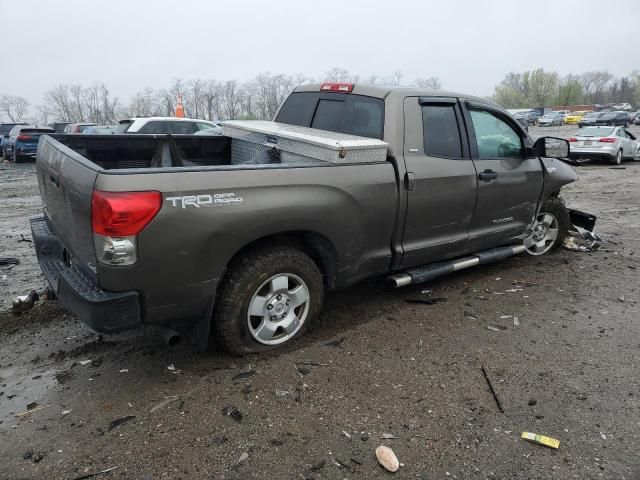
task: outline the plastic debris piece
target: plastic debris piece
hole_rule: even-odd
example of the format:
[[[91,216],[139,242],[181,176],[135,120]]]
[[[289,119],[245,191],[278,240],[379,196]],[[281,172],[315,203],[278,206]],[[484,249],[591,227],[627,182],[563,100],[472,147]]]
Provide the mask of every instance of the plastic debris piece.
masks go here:
[[[246,461],[249,457],[249,454],[247,452],[243,452],[239,458],[238,463],[242,463]]]
[[[128,373],[129,370],[127,369],[123,369],[119,370],[119,373]]]
[[[91,360],[83,360],[79,361],[79,364],[83,366],[86,365],[90,364],[91,362]]]
[[[234,381],[248,378],[255,374],[255,371],[253,370],[248,370],[250,371],[240,373],[234,376],[232,379]]]
[[[71,413],[72,409],[67,409],[69,410],[62,410],[61,413],[62,416],[69,415],[67,414]]]
[[[500,328],[493,326],[490,325],[486,327],[487,329],[488,330],[496,332],[500,332],[501,330]]]
[[[378,446],[375,451],[378,462],[387,470],[390,472],[396,472],[400,466],[399,461],[397,457],[391,448],[384,446]]]
[[[383,433],[381,437],[383,439],[397,439],[398,437],[396,435],[388,433]]]
[[[101,471],[84,475],[77,477],[76,477],[72,480],[84,480],[98,476],[103,474],[108,473],[118,468],[118,466],[114,466]]]
[[[32,407],[32,408],[22,412],[15,415],[16,418],[22,417],[24,416],[49,407],[51,405],[44,405],[42,406],[38,406]],[[27,408],[29,408],[28,405]]]
[[[352,438],[351,435],[347,432],[343,430],[342,429],[342,434],[346,437],[348,438]]]
[[[494,391],[493,385],[490,379],[487,371],[484,366],[481,366],[481,369],[487,383],[489,387],[493,397],[497,405],[500,412],[504,414],[504,409],[495,389]]]
[[[235,420],[236,422],[240,423],[243,417],[243,415],[236,407],[230,406],[228,406],[223,409],[223,414],[229,416]]]
[[[558,449],[560,444],[559,440],[549,437],[529,432],[522,432],[521,437],[526,440],[555,449]]]
[[[166,368],[170,371],[176,371],[176,367],[172,364],[171,364]]]
[[[20,260],[18,258],[14,257],[0,257],[0,266],[15,265],[16,265],[20,264]]]
[[[181,397],[178,396],[173,396],[165,398],[162,402],[161,402],[154,406],[150,411],[150,413],[153,413],[162,408],[176,401]]]
[[[39,295],[34,289],[27,295],[18,296],[13,302],[12,307],[12,315],[18,316],[32,308],[35,302],[39,300]]]
[[[118,427],[123,424],[135,419],[136,417],[137,416],[130,415],[111,421],[107,430],[108,431],[110,431]]]
[[[519,326],[520,324],[519,320],[517,316],[514,316],[513,319],[513,325],[515,326]]]

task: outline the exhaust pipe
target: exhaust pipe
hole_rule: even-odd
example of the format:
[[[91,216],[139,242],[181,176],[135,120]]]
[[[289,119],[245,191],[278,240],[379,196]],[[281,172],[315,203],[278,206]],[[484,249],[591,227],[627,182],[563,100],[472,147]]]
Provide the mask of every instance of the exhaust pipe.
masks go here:
[[[156,326],[152,329],[159,335],[165,344],[172,347],[176,346],[180,343],[182,338],[178,332],[168,327],[162,327]]]
[[[449,261],[435,263],[412,268],[405,271],[388,277],[392,286],[396,288],[412,284],[425,282],[436,278],[445,275],[477,265],[487,264],[522,253],[526,250],[524,245],[514,245],[512,246],[500,247],[479,252],[471,256]]]

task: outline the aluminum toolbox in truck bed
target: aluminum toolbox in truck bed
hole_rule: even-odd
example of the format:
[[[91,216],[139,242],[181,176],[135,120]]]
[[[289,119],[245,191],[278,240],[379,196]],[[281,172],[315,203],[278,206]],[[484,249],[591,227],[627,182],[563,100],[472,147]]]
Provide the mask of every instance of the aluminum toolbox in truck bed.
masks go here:
[[[386,161],[387,143],[376,139],[267,121],[224,121],[222,125],[224,135],[232,138],[232,164],[263,163],[317,163],[321,162],[340,163],[365,163]]]

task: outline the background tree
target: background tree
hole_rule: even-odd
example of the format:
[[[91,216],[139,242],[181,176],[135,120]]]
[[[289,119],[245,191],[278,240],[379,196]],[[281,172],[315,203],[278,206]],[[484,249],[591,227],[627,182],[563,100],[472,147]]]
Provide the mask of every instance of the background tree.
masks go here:
[[[28,112],[29,104],[28,100],[26,98],[18,96],[0,95],[0,110],[8,117],[11,122],[19,122],[24,120]]]

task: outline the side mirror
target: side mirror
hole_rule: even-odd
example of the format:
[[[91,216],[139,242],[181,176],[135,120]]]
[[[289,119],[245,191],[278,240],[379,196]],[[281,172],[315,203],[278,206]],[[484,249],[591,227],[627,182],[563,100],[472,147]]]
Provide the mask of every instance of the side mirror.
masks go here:
[[[540,137],[535,142],[532,148],[533,156],[553,158],[565,158],[569,156],[570,149],[569,146],[569,142],[563,139],[552,137]]]

